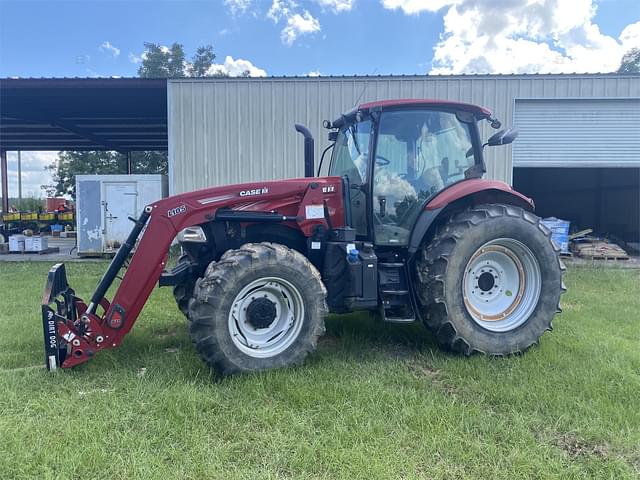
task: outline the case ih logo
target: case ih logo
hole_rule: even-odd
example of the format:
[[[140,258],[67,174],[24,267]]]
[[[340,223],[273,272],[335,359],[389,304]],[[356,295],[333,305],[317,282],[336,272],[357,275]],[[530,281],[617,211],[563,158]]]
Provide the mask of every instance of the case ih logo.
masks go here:
[[[264,194],[268,193],[268,188],[266,187],[262,187],[262,188],[247,190],[240,191],[239,194],[242,197],[256,195]]]
[[[186,205],[183,204],[175,208],[171,209],[167,212],[168,217],[172,217],[181,214],[185,213],[187,209]]]

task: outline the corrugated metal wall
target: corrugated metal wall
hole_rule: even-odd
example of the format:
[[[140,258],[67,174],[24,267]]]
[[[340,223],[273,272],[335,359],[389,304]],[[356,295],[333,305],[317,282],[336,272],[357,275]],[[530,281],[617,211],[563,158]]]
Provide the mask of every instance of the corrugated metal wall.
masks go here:
[[[303,175],[302,137],[294,131],[293,123],[302,123],[308,126],[316,138],[316,162],[327,142],[321,123],[353,108],[355,104],[373,100],[397,98],[440,98],[480,104],[489,108],[508,126],[512,124],[515,99],[538,98],[585,98],[640,97],[640,76],[605,75],[554,75],[359,77],[216,79],[187,79],[171,80],[168,85],[169,171],[171,193],[178,193],[204,187],[255,180],[298,177]],[[511,146],[486,149],[488,177],[512,182]],[[493,130],[483,121],[484,138]]]

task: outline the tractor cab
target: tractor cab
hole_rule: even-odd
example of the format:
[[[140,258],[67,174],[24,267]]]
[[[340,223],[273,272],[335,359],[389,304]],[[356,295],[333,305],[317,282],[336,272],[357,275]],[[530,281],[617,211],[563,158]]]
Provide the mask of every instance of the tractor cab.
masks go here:
[[[477,122],[483,119],[490,120],[495,128],[500,126],[487,109],[464,103],[423,100],[399,100],[391,102],[378,102],[366,104],[324,126],[338,130],[329,135],[336,139],[329,168],[328,175],[342,177],[346,185],[352,227],[356,229],[358,238],[373,241],[378,246],[402,247],[408,244],[413,227],[428,202],[449,186],[468,179],[481,178],[485,170]]]

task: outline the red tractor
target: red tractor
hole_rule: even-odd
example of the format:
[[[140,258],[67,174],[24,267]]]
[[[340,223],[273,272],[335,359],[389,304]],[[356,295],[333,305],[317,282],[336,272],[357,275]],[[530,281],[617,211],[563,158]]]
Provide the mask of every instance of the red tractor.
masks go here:
[[[562,265],[548,231],[533,212],[533,202],[504,183],[484,180],[483,147],[510,144],[518,134],[512,129],[499,131],[482,144],[477,123],[486,120],[497,130],[501,125],[486,108],[457,102],[433,100],[399,100],[367,103],[325,124],[333,149],[326,176],[314,177],[313,138],[305,127],[295,125],[305,138],[305,178],[216,187],[173,196],[148,205],[112,261],[87,305],[68,285],[63,263],[50,270],[42,306],[47,368],[69,368],[89,360],[101,349],[117,347],[133,326],[154,285],[172,286],[178,306],[187,318],[189,333],[199,354],[208,365],[224,375],[297,365],[316,348],[328,311],[378,310],[383,321],[402,323],[422,321],[444,348],[465,354],[505,355],[525,351],[550,327],[563,290]],[[166,272],[167,251],[176,237],[184,252],[175,268]],[[103,297],[135,247],[135,251],[112,301]]]

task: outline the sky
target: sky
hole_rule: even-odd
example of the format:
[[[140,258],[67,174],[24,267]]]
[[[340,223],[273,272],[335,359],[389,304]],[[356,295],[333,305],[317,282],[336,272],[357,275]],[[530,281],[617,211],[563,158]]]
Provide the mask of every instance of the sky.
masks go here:
[[[276,75],[320,75],[506,73],[612,72],[618,68],[622,55],[631,48],[640,46],[640,0],[198,0],[76,0],[70,1],[0,0],[0,77],[55,77],[136,76],[144,50],[144,41],[167,46],[175,42],[182,43],[189,58],[200,45],[213,45],[217,56],[214,70],[236,75],[248,70],[253,76]],[[51,182],[50,174],[42,167],[55,159],[55,153],[23,152],[23,191],[25,195],[42,195],[40,185]],[[15,154],[9,154],[10,194],[16,195]]]

